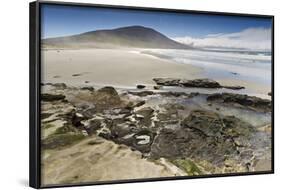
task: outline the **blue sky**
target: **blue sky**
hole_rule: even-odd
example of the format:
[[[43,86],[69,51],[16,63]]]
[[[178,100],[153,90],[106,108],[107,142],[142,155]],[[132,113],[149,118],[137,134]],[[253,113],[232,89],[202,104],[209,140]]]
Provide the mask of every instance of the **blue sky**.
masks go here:
[[[105,8],[98,8],[74,6],[43,5],[41,10],[42,16],[42,38],[56,37],[77,34],[90,31],[102,29],[111,29],[125,26],[136,25],[140,25],[152,28],[171,38],[182,37],[188,36],[194,38],[202,38],[211,34],[220,34],[237,33],[249,28],[271,28],[271,19],[228,16],[219,16],[199,14],[168,13],[136,10],[125,10]]]

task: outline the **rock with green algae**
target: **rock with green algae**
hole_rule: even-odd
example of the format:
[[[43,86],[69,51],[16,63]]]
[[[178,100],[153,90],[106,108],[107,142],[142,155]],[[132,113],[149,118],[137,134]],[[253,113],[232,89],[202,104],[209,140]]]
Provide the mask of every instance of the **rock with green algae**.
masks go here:
[[[199,175],[203,174],[203,173],[195,163],[189,159],[175,159],[177,160],[172,160],[172,163],[176,165],[178,167],[183,170],[189,175]]]

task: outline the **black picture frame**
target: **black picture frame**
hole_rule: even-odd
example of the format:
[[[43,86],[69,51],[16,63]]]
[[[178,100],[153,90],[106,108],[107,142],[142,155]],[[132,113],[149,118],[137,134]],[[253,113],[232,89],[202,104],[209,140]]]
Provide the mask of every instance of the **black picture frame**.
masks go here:
[[[29,112],[30,116],[29,139],[29,183],[30,187],[37,188],[67,187],[93,185],[129,183],[138,182],[149,182],[153,181],[174,180],[186,179],[207,178],[220,177],[239,176],[265,174],[274,174],[274,15],[268,15],[250,14],[240,13],[216,12],[205,11],[185,10],[173,9],[144,7],[122,6],[98,4],[78,3],[47,1],[36,1],[30,3],[29,8],[30,19],[29,21],[30,25],[29,28],[30,32],[29,51],[30,63],[29,67],[30,87],[30,100],[29,98],[30,105]],[[271,84],[272,94],[271,98],[272,104],[272,114],[271,118],[272,128],[271,132],[272,140],[271,162],[272,166],[271,171],[252,172],[234,173],[222,174],[202,175],[194,176],[172,177],[151,178],[127,180],[103,181],[87,183],[51,185],[42,186],[41,181],[41,163],[40,154],[41,150],[40,129],[40,87],[41,75],[40,71],[41,67],[41,47],[40,38],[41,30],[40,25],[41,15],[40,10],[41,6],[46,4],[61,6],[99,7],[117,9],[142,10],[146,10],[158,12],[188,13],[215,15],[238,16],[260,18],[268,18],[272,20],[271,51],[272,49],[271,60],[272,61],[271,68],[272,73],[271,76]]]

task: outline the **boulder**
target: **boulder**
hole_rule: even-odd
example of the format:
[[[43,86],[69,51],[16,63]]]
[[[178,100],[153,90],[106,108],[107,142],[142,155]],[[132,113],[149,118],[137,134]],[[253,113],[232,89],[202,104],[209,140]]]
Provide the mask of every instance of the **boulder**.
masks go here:
[[[97,111],[102,111],[107,109],[116,107],[121,105],[122,102],[119,96],[117,91],[112,87],[105,87],[98,90],[93,93],[93,103],[95,104]]]
[[[118,96],[118,92],[116,91],[114,87],[108,86],[106,87],[100,88],[97,92],[97,93],[104,94],[112,96]]]

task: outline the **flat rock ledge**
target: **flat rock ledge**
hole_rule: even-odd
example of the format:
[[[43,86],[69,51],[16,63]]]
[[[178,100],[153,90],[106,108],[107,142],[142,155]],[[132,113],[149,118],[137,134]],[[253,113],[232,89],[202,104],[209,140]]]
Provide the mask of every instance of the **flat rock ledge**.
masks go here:
[[[188,87],[207,88],[225,88],[229,89],[236,90],[244,89],[246,87],[240,86],[224,86],[214,80],[205,78],[201,79],[196,79],[192,80],[173,78],[154,78],[153,80],[157,85],[168,86],[173,86]]]
[[[208,96],[207,99],[208,102],[214,102],[221,103],[237,107],[237,105],[244,107],[250,108],[256,111],[269,112],[272,110],[272,105],[270,100],[258,98],[259,97],[244,95],[240,94],[226,93],[216,93]]]

